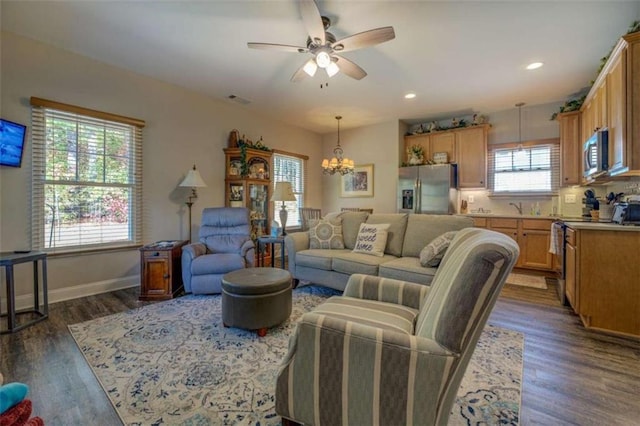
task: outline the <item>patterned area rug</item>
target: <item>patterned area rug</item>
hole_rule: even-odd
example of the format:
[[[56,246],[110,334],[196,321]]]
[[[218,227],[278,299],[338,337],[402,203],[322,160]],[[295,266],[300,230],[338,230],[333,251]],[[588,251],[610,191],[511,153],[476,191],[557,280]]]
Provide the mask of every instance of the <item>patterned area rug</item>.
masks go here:
[[[508,284],[529,287],[540,289],[547,289],[546,281],[545,277],[541,276],[528,275],[524,274],[512,273],[507,277],[506,284]]]
[[[294,290],[292,317],[280,326],[269,330],[268,335],[260,339],[255,333],[221,326],[221,296],[188,296],[69,326],[71,333],[123,422],[129,425],[171,424],[176,425],[280,425],[280,418],[274,411],[275,379],[280,362],[287,352],[288,339],[301,315],[337,292],[314,286],[306,286]],[[518,424],[522,368],[523,337],[520,333],[490,326],[485,328],[461,385],[449,424],[454,425],[481,424]]]

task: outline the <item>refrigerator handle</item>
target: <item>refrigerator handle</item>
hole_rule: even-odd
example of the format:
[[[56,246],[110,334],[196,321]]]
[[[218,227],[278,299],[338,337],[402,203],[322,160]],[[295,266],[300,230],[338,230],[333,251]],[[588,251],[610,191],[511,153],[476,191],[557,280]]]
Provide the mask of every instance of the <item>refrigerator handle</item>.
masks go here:
[[[422,209],[421,204],[421,179],[417,178],[414,185],[415,189],[415,198],[416,200],[414,209],[414,213],[420,213]]]

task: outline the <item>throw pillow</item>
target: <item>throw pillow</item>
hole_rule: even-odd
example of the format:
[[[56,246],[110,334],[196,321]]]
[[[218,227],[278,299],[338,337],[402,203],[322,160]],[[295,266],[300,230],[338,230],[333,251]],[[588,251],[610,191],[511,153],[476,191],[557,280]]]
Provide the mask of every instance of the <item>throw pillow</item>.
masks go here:
[[[310,249],[344,249],[344,242],[342,232],[342,218],[330,219],[332,220],[320,219],[314,219],[309,222],[309,235]]]
[[[355,253],[361,253],[373,255],[381,257],[383,256],[387,240],[389,224],[375,224],[361,223],[353,251]]]
[[[421,250],[420,255],[420,262],[423,267],[438,267],[450,243],[453,239],[457,231],[449,231],[437,237]]]

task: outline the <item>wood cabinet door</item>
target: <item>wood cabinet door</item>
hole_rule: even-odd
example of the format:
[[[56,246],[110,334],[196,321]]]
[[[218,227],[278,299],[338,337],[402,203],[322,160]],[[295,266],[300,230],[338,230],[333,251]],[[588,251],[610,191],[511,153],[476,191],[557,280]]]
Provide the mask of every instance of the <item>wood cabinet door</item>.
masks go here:
[[[141,293],[146,296],[162,296],[171,294],[170,285],[170,273],[169,264],[170,260],[165,254],[157,257],[145,257],[143,264],[143,279]]]
[[[561,185],[578,185],[581,181],[582,171],[581,167],[582,145],[580,137],[581,131],[581,126],[580,113],[577,111],[559,115],[558,119],[560,126],[561,171]]]
[[[577,268],[577,252],[576,247],[566,243],[565,256],[565,289],[566,297],[576,313],[579,313],[578,297]]]
[[[626,109],[625,100],[625,81],[623,72],[625,68],[626,58],[626,52],[623,52],[617,59],[607,77],[608,112],[609,164],[609,169],[614,172],[618,169],[624,168],[627,164],[626,151],[626,132],[624,114]]]
[[[459,188],[486,188],[487,159],[487,140],[485,127],[477,127],[479,128],[466,129],[463,131],[456,132],[456,152],[458,167],[458,184]]]
[[[520,239],[520,246],[522,251],[520,256],[522,261],[521,266],[525,268],[530,268],[551,270],[553,265],[552,255],[549,251],[550,243],[550,231],[540,230],[523,230]]]
[[[456,151],[455,147],[456,135],[454,132],[448,132],[446,133],[441,133],[432,135],[430,139],[430,155],[429,159],[433,159],[433,154],[441,152],[446,152],[448,157],[448,162],[456,162]]]

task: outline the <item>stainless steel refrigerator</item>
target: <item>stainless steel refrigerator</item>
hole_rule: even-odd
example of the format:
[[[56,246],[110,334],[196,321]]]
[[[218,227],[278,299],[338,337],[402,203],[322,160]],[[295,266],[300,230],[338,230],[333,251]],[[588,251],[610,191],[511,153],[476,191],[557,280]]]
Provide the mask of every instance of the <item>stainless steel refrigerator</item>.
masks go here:
[[[398,212],[438,214],[456,214],[457,192],[457,166],[453,164],[439,164],[435,165],[412,166],[399,168],[399,175],[397,200]]]

